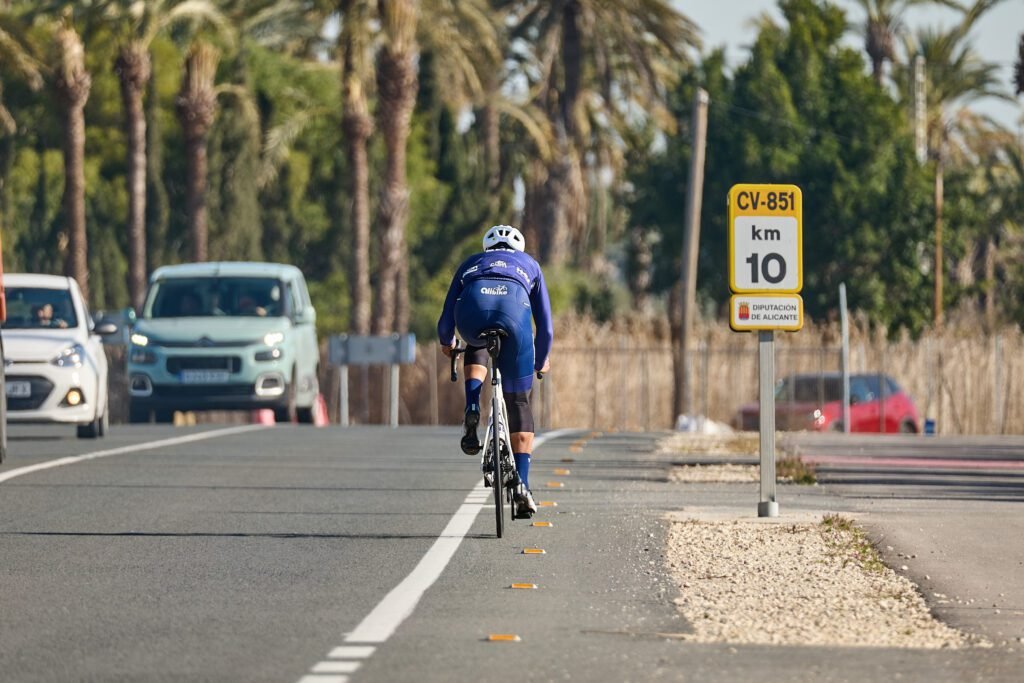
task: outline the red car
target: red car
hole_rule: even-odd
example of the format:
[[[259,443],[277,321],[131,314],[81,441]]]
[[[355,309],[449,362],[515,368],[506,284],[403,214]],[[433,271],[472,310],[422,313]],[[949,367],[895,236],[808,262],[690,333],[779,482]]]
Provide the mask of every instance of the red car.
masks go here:
[[[775,395],[776,409],[776,429],[781,430],[842,431],[842,376],[838,373],[787,376],[777,384]],[[850,412],[851,432],[888,432],[917,433],[919,429],[919,416],[913,400],[891,377],[879,374],[852,374],[850,378]],[[739,410],[734,425],[743,430],[759,430],[759,402],[744,404]]]

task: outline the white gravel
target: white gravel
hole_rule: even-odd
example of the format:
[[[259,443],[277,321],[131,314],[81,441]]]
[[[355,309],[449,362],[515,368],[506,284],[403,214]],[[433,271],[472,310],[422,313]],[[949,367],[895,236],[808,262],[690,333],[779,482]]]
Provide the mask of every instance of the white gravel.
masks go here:
[[[746,520],[710,521],[688,518],[681,512],[671,526],[668,561],[682,596],[675,601],[695,631],[686,638],[695,642],[717,643],[922,648],[959,648],[970,644],[969,637],[935,620],[913,583],[883,565],[858,531],[827,530],[819,523],[786,523]]]
[[[674,483],[729,483],[740,482],[747,483],[759,481],[759,469],[751,465],[719,464],[711,465],[693,465],[674,467],[669,474],[669,482]]]

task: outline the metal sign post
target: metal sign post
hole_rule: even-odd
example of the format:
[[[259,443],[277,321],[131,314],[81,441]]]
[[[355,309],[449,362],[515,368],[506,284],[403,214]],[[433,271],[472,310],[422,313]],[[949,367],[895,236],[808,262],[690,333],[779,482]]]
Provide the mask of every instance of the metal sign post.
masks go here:
[[[776,499],[775,447],[774,344],[774,331],[759,331],[759,378],[760,422],[760,500],[758,504],[758,517],[778,517],[779,511]]]
[[[759,517],[776,517],[780,513],[776,495],[775,440],[775,385],[774,330],[797,331],[803,327],[803,302],[799,294],[802,288],[802,192],[796,185],[769,185],[739,184],[732,187],[728,196],[729,254],[729,283],[733,295],[730,300],[730,327],[735,331],[757,331],[759,336],[760,474]]]
[[[329,337],[329,363],[341,367],[341,379],[339,389],[339,398],[341,409],[340,424],[346,427],[349,423],[348,410],[348,366],[390,365],[389,398],[389,423],[391,427],[397,427],[399,422],[399,365],[414,363],[416,355],[415,338],[413,334],[382,336],[359,336],[342,334]]]

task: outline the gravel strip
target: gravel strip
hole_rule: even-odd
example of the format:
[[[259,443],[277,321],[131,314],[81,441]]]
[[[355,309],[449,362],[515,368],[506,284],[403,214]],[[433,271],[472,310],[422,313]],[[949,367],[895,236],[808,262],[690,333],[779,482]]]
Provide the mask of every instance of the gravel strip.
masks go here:
[[[752,465],[716,464],[714,465],[691,465],[675,467],[670,471],[669,478],[670,483],[733,483],[737,482],[748,483],[759,481],[759,468]]]
[[[690,519],[671,523],[668,562],[682,593],[676,603],[695,631],[686,638],[695,642],[714,643],[921,648],[959,648],[970,644],[967,636],[935,620],[913,583],[884,566],[858,529],[826,528],[824,524],[741,521],[701,521]]]
[[[660,441],[656,452],[662,453],[677,454],[736,456],[751,456],[759,454],[759,435],[755,433],[711,434],[675,433]]]

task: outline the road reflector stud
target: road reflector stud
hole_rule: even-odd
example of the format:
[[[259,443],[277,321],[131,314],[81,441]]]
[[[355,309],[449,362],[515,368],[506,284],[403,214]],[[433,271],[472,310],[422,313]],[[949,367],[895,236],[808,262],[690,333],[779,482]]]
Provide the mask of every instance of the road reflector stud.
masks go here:
[[[487,638],[488,642],[520,642],[521,638],[515,634],[489,634]]]
[[[516,589],[529,590],[533,590],[537,589],[537,585],[532,583],[513,583],[509,588]]]
[[[546,521],[536,521],[531,524],[531,526],[536,527],[553,527],[553,523]]]
[[[562,458],[561,461],[563,463],[573,463],[575,462],[575,458]]]
[[[555,481],[550,481],[545,485],[549,488],[564,488],[565,484],[563,482]]]
[[[571,474],[571,470],[564,468],[557,468],[552,472],[557,476],[567,476]]]
[[[541,501],[537,503],[539,507],[557,507],[558,503],[554,501]]]
[[[531,555],[537,555],[546,554],[546,550],[539,548],[532,548],[528,547],[523,549],[522,554]]]

